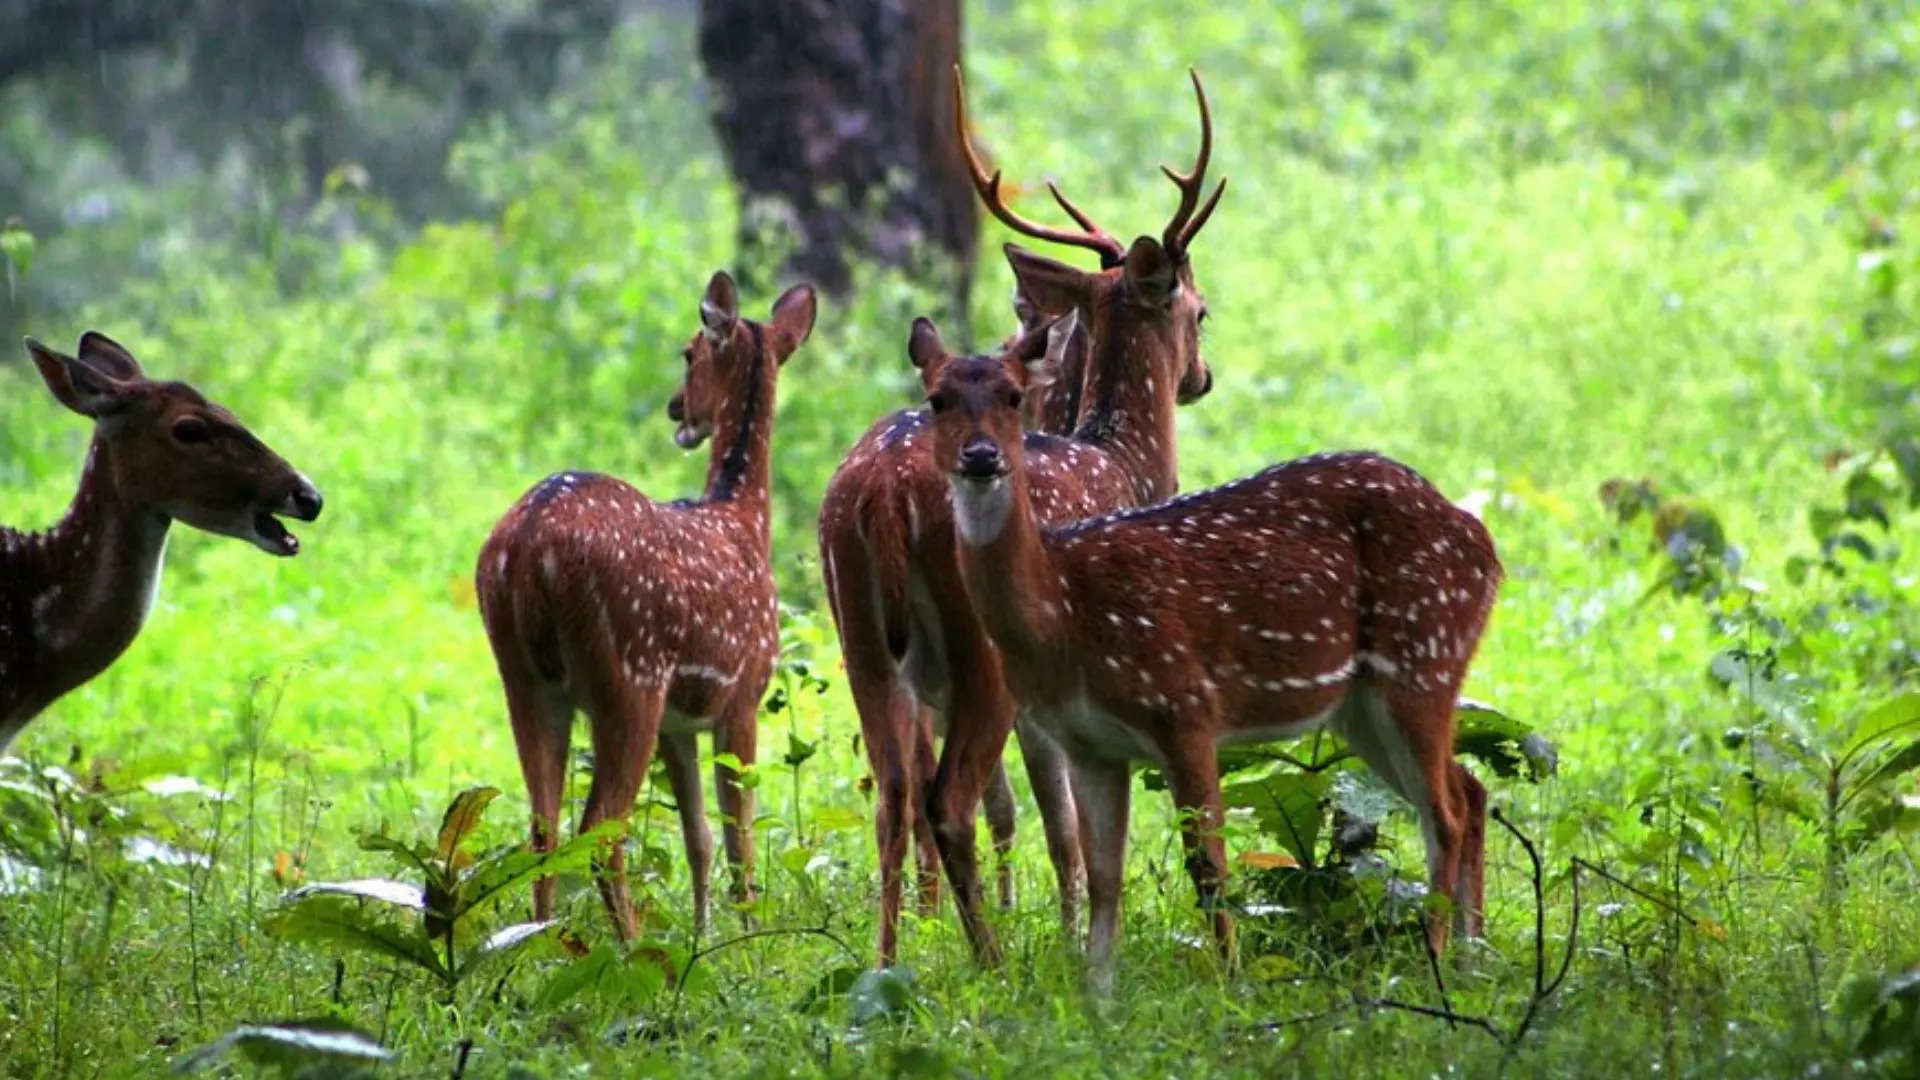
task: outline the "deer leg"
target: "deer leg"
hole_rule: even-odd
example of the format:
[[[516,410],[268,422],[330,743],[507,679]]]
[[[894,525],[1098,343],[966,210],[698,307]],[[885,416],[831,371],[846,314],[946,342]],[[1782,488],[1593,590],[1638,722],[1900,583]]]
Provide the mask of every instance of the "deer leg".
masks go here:
[[[947,739],[927,802],[927,811],[954,896],[955,905],[977,962],[985,966],[997,966],[1003,957],[994,934],[983,913],[982,889],[976,853],[976,821],[986,782],[1000,764],[1014,712],[989,651],[950,646],[951,668],[954,674]],[[975,636],[985,645],[976,627]]]
[[[1350,745],[1377,775],[1411,804],[1419,817],[1426,848],[1430,890],[1444,896],[1457,910],[1463,901],[1458,881],[1466,832],[1464,800],[1468,797],[1454,780],[1452,750],[1452,702],[1427,694],[1408,694],[1392,684],[1383,692],[1363,683],[1353,689],[1342,727]],[[1428,947],[1438,955],[1448,944],[1450,916],[1437,910],[1428,917]]]
[[[920,794],[930,790],[937,772],[938,758],[933,741],[931,710],[919,709],[915,714],[911,735],[917,780],[909,804],[913,820],[913,836],[916,864],[916,913],[923,917],[933,917],[938,911],[941,871],[938,844],[929,818],[919,801]]]
[[[1201,908],[1208,912],[1212,932],[1224,958],[1231,956],[1233,924],[1225,904],[1223,892],[1227,869],[1222,833],[1223,813],[1216,750],[1210,740],[1177,742],[1163,748],[1168,783],[1181,819],[1180,826],[1188,871],[1194,883]]]
[[[739,776],[727,765],[715,763],[714,774],[718,802],[723,819],[722,838],[731,879],[730,897],[736,904],[750,904],[755,898],[753,833],[756,808],[755,791],[739,784]],[[716,753],[732,753],[743,770],[753,765],[757,757],[757,717],[760,692],[742,695],[719,716],[715,729]]]
[[[1086,870],[1089,913],[1087,945],[1090,987],[1100,994],[1110,993],[1114,982],[1114,953],[1121,927],[1120,905],[1131,791],[1131,777],[1125,761],[1079,757],[1073,760],[1073,791]]]
[[[995,853],[995,871],[998,906],[1004,912],[1014,907],[1014,884],[1011,857],[1015,836],[1016,812],[1014,796],[1003,762],[995,764],[984,793],[984,808]]]
[[[1487,813],[1487,789],[1462,765],[1456,761],[1451,763],[1450,771],[1464,816],[1464,833],[1459,872],[1461,896],[1454,913],[1454,932],[1463,937],[1477,939],[1484,935],[1484,849]]]
[[[875,811],[874,824],[880,876],[880,895],[876,929],[878,966],[887,967],[896,962],[899,915],[903,884],[903,869],[917,801],[918,775],[907,759],[907,749],[912,745],[909,726],[917,722],[918,706],[905,684],[895,680],[885,701],[873,712],[863,704],[860,709],[864,736],[875,783]],[[849,684],[858,684],[849,665]],[[855,689],[856,703],[861,700],[860,690]]]
[[[501,666],[512,730],[531,809],[530,848],[536,852],[549,852],[555,847],[566,780],[572,706],[558,686],[542,683],[531,670],[519,670],[522,666],[503,659]],[[533,884],[533,917],[541,922],[554,917],[557,879],[546,875]]]
[[[1017,725],[1023,761],[1040,815],[1049,855],[1054,867],[1059,891],[1060,915],[1064,934],[1070,942],[1076,938],[1085,873],[1068,761],[1059,744],[1036,725],[1023,722]]]
[[[665,685],[616,684],[616,668],[606,670],[605,684],[591,687],[587,701],[595,760],[594,772],[579,828],[584,832],[608,819],[624,819],[630,814],[655,748],[665,701]],[[613,843],[596,871],[597,882],[620,939],[631,940],[638,930],[625,870],[625,837]],[[598,675],[590,677],[597,683],[604,681]]]
[[[694,934],[697,939],[704,936],[708,925],[710,894],[710,878],[714,849],[713,835],[705,816],[704,799],[695,738],[691,732],[663,732],[660,736],[660,750],[665,760],[668,781],[678,809],[691,877]]]

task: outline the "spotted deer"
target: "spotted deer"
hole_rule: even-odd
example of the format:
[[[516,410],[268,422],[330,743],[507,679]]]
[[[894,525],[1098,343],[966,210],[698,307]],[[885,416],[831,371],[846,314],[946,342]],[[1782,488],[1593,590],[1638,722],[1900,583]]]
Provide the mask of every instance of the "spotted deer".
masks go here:
[[[1483,525],[1406,466],[1369,452],[1321,454],[1277,466],[1224,486],[1053,528],[1037,503],[1018,411],[1031,374],[1016,356],[951,358],[935,347],[915,355],[932,412],[931,453],[951,484],[961,581],[999,655],[1024,720],[1045,727],[1071,761],[1089,884],[1089,958],[1096,987],[1111,986],[1130,793],[1129,762],[1149,760],[1164,771],[1181,817],[1189,871],[1224,948],[1232,925],[1218,897],[1226,875],[1216,750],[1223,744],[1284,738],[1324,726],[1341,735],[1371,769],[1412,804],[1423,826],[1431,888],[1449,898],[1456,930],[1479,933],[1486,790],[1453,756],[1453,716],[1460,685],[1487,619],[1502,571]],[[1436,911],[1427,930],[1436,953],[1448,943],[1447,915]]]
[[[322,509],[322,497],[309,481],[244,427],[231,413],[182,382],[149,380],[127,349],[103,335],[89,330],[71,357],[27,338],[26,348],[54,399],[94,423],[94,432],[75,497],[64,518],[45,533],[24,533],[0,526],[0,752],[40,711],[109,667],[136,638],[157,593],[170,525],[176,520],[206,531],[245,540],[276,556],[294,556],[300,544],[277,518],[313,521]]]
[[[980,961],[997,963],[999,946],[983,917],[973,818],[984,794],[994,845],[1004,854],[1013,836],[1013,799],[999,762],[1015,715],[995,654],[961,588],[945,474],[927,454],[928,412],[913,408],[882,418],[859,440],[830,481],[822,500],[819,533],[827,591],[876,784],[875,828],[881,876],[876,952],[882,966],[896,959],[902,869],[910,834],[917,842],[924,909],[932,907],[937,859],[944,865],[968,939]],[[1188,248],[1220,199],[1224,181],[1202,202],[1212,143],[1211,113],[1198,75],[1192,77],[1201,119],[1200,150],[1191,173],[1166,172],[1180,190],[1180,204],[1158,239],[1144,235],[1125,246],[1049,184],[1077,231],[1036,224],[1005,205],[998,171],[989,177],[968,141],[963,89],[955,71],[955,128],[973,180],[989,212],[1024,235],[1095,252],[1103,268],[1091,273],[1007,245],[1016,281],[1015,308],[1029,329],[999,354],[1058,366],[1061,373],[1040,411],[1040,422],[1060,430],[1028,434],[1025,459],[1035,510],[1047,521],[1065,521],[1170,495],[1177,489],[1174,407],[1205,395],[1213,381],[1199,351],[1199,328],[1207,309],[1194,281]],[[1066,764],[1043,735],[1022,733],[1021,747],[1060,887],[1061,919],[1070,931],[1076,923],[1081,860]],[[1000,901],[1010,903],[1010,876],[1001,859]],[[1072,324],[1045,321],[1072,312]],[[947,740],[936,757],[935,734]]]
[[[780,296],[766,325],[740,317],[735,284],[722,272],[713,275],[699,308],[701,327],[685,349],[685,381],[668,406],[678,446],[690,450],[712,437],[705,492],[700,499],[658,504],[621,480],[590,472],[563,472],[539,482],[504,515],[481,550],[475,577],[481,613],[500,674],[532,811],[532,848],[549,851],[555,842],[566,774],[571,721],[576,708],[587,715],[595,765],[580,829],[629,815],[658,743],[678,808],[691,871],[696,933],[707,925],[713,842],[703,808],[695,734],[711,730],[716,753],[730,753],[745,767],[756,760],[756,713],[777,657],[776,592],[770,569],[769,502],[770,442],[778,369],[809,336],[817,312],[813,288],[799,284]],[[726,764],[714,768],[733,898],[748,901],[753,893],[753,795]],[[622,940],[638,930],[618,844],[596,870],[599,889]],[[534,885],[535,918],[553,917],[556,881],[547,877]]]

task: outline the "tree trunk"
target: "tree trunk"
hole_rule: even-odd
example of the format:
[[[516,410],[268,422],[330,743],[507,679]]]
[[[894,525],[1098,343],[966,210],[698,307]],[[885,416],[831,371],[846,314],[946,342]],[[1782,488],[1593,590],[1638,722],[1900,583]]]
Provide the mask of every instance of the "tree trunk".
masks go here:
[[[946,287],[956,306],[955,328],[962,328],[978,230],[974,195],[952,129],[951,67],[959,61],[961,0],[701,0],[699,50],[713,89],[713,124],[742,196],[742,270],[750,274],[773,254],[787,253],[785,271],[807,278],[834,296],[844,297],[851,286],[849,260],[859,257],[909,269]]]

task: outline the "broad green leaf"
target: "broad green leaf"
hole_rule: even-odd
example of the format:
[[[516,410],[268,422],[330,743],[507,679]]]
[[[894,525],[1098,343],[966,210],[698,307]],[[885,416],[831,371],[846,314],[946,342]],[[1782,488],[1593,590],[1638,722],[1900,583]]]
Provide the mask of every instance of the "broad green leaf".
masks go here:
[[[1873,740],[1907,732],[1910,728],[1920,734],[1920,692],[1910,692],[1898,696],[1875,707],[1862,718],[1856,730],[1852,743],[1860,747]]]
[[[433,853],[422,846],[417,846],[405,840],[382,833],[361,833],[358,839],[359,846],[363,850],[389,854],[417,870],[425,877],[432,877],[441,873],[433,863]]]
[[[912,1006],[914,978],[911,970],[903,966],[895,965],[883,969],[862,971],[848,991],[851,1003],[850,1023],[857,1028],[878,1020],[897,1018],[907,1013]]]
[[[583,872],[589,869],[596,853],[604,843],[614,842],[625,833],[625,823],[618,820],[607,820],[543,853],[517,849],[486,859],[474,867],[459,885],[452,913],[456,919],[501,894],[530,886],[535,879],[557,874]]]
[[[425,894],[419,886],[390,879],[368,878],[337,882],[309,884],[290,891],[281,898],[283,903],[298,903],[315,896],[330,894],[372,899],[416,910],[423,910],[426,905]]]
[[[1859,786],[1866,789],[1877,788],[1899,777],[1920,767],[1920,739],[1906,744],[1880,762]]]
[[[477,828],[487,807],[493,799],[500,795],[500,789],[488,786],[476,786],[460,793],[451,803],[445,813],[438,835],[435,856],[444,865],[451,867],[466,842]]]
[[[811,758],[817,751],[817,744],[800,739],[797,734],[790,731],[788,748],[783,757],[784,764],[797,768]]]
[[[334,895],[314,895],[271,912],[262,919],[263,931],[286,940],[345,946],[390,959],[404,961],[444,980],[448,972],[430,940],[350,898]]]
[[[353,1062],[379,1062],[393,1058],[393,1054],[365,1032],[324,1019],[241,1025],[174,1064],[176,1074],[206,1069],[236,1047],[251,1063],[292,1070]]]
[[[858,981],[869,969],[861,965],[844,965],[827,970],[794,1005],[795,1012],[814,1013],[821,1011],[835,998],[844,996],[849,993]]]
[[[1557,773],[1557,751],[1553,744],[1530,726],[1478,701],[1462,698],[1456,711],[1455,753],[1474,757],[1501,777],[1510,778],[1523,775],[1534,783]]]
[[[558,920],[544,920],[514,924],[500,929],[491,934],[481,943],[469,952],[461,969],[461,976],[465,976],[481,965],[507,955],[530,941],[536,940],[545,932],[559,924]]]
[[[587,989],[597,986],[604,979],[610,978],[621,966],[619,955],[611,945],[602,944],[594,948],[587,956],[559,968],[542,989],[536,1001],[536,1007],[544,1012],[559,1008]]]
[[[1226,806],[1250,808],[1261,828],[1303,865],[1314,865],[1316,844],[1324,817],[1320,802],[1330,782],[1325,774],[1312,774],[1286,769],[1256,779],[1241,781],[1225,786],[1222,793]]]

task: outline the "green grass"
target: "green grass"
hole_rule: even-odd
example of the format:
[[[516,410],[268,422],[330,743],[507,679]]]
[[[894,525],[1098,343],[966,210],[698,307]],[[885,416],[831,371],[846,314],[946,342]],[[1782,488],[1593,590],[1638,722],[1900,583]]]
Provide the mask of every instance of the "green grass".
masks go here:
[[[1152,166],[1191,155],[1196,128],[1182,67],[1197,64],[1213,99],[1226,200],[1194,248],[1217,390],[1181,417],[1182,480],[1198,488],[1316,448],[1372,446],[1418,467],[1453,497],[1480,497],[1509,575],[1468,687],[1558,742],[1562,774],[1541,786],[1495,781],[1494,800],[1542,847],[1550,867],[1547,948],[1557,958],[1572,907],[1564,866],[1577,854],[1678,903],[1700,927],[1677,928],[1659,905],[1589,879],[1573,971],[1513,1056],[1482,1033],[1404,1012],[1351,1008],[1355,995],[1438,1003],[1424,960],[1410,944],[1289,948],[1288,961],[1225,974],[1207,956],[1164,794],[1137,795],[1119,991],[1092,1003],[1056,927],[1037,819],[1025,797],[1005,969],[976,971],[952,915],[908,922],[904,945],[923,1010],[866,1028],[794,1007],[824,971],[851,959],[820,936],[764,937],[710,955],[686,992],[532,1005],[563,960],[541,956],[445,1004],[424,984],[347,953],[338,1012],[400,1052],[395,1074],[442,1074],[469,1037],[473,1072],[907,1075],[1240,1074],[1780,1075],[1893,1068],[1854,1060],[1845,987],[1914,959],[1912,841],[1897,832],[1853,852],[1830,886],[1817,830],[1738,797],[1745,757],[1719,740],[1755,710],[1709,683],[1707,659],[1743,633],[1693,598],[1642,597],[1662,568],[1642,523],[1616,525],[1596,494],[1608,477],[1647,478],[1720,516],[1768,615],[1802,629],[1784,664],[1816,691],[1804,722],[1829,734],[1914,680],[1913,556],[1790,585],[1784,560],[1813,550],[1807,507],[1841,500],[1826,454],[1867,444],[1878,421],[1864,383],[1894,355],[1862,323],[1877,298],[1857,259],[1870,215],[1890,223],[1910,314],[1920,134],[1911,112],[1920,22],[1909,6],[1731,1],[1600,8],[1363,3],[1201,14],[1174,5],[977,2],[968,7],[970,86],[977,130],[1029,191],[1049,174],[1120,236],[1159,230],[1175,199]],[[162,273],[33,330],[56,344],[93,325],[126,342],[153,373],[194,381],[315,479],[329,500],[295,561],[177,530],[158,607],[128,655],[33,724],[14,751],[42,764],[118,762],[123,776],[188,773],[235,795],[222,813],[194,797],[115,796],[182,846],[216,853],[210,871],[125,862],[102,841],[0,907],[0,1075],[149,1074],[238,1022],[320,1014],[331,1008],[335,954],[263,936],[276,851],[297,852],[311,881],[390,872],[355,831],[429,832],[450,795],[474,783],[504,788],[491,836],[518,836],[525,810],[505,710],[468,583],[480,540],[526,486],[559,467],[601,468],[666,498],[696,491],[706,460],[674,450],[663,413],[707,273],[730,261],[735,201],[699,114],[688,24],[661,17],[629,32],[619,92],[558,103],[560,135],[530,148],[506,132],[475,132],[454,168],[503,209],[495,219],[434,224],[394,251],[290,228],[270,258],[156,240]],[[835,463],[871,419],[909,397],[905,326],[935,298],[877,273],[851,304],[831,304],[783,377],[776,438],[775,555],[792,649],[834,685],[762,720],[764,927],[829,927],[865,959],[876,887],[864,771],[812,554],[816,499]],[[0,362],[0,517],[17,527],[50,524],[69,499],[89,432],[47,397],[27,364]],[[1500,831],[1489,841],[1489,947],[1448,979],[1454,1006],[1512,1029],[1532,985],[1533,916],[1525,855]],[[670,857],[652,882],[656,934],[684,944],[687,883],[671,814],[654,808],[641,828]],[[972,323],[982,341],[1004,330],[1009,277],[989,231]],[[589,942],[609,935],[591,887],[570,879],[568,913]],[[1388,857],[1419,878],[1418,834],[1399,812]],[[790,733],[820,745],[797,780],[779,763]],[[604,1041],[610,1021],[649,1017],[657,1037]],[[1274,846],[1236,823],[1235,851]]]

